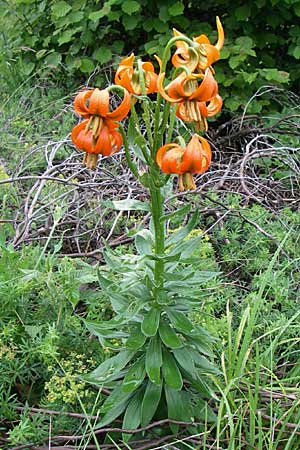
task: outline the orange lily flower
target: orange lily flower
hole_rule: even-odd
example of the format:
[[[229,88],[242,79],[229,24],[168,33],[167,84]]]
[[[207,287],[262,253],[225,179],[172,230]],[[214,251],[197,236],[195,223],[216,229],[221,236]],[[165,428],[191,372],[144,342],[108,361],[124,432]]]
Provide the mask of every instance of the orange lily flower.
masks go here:
[[[140,83],[139,71],[134,68],[134,52],[130,56],[122,60],[119,65],[115,75],[115,84],[120,85],[124,87],[131,93],[137,95],[141,95],[142,91]],[[151,62],[143,62],[142,67],[144,74],[146,94],[149,94],[157,92],[157,81],[158,75],[154,72],[154,67]]]
[[[116,130],[118,124],[108,119],[101,120],[101,124],[97,121],[91,125],[90,119],[86,119],[74,127],[71,134],[71,139],[78,149],[85,151],[83,162],[89,169],[93,169],[97,166],[98,156],[100,153],[104,156],[110,156],[119,150],[123,142],[121,134]]]
[[[74,103],[74,108],[76,112],[80,115],[84,117],[88,117],[96,115],[101,117],[104,119],[118,120],[117,121],[121,120],[126,117],[130,109],[130,96],[126,89],[123,90],[124,96],[119,106],[111,110],[110,99],[110,91],[108,88],[101,90],[97,88],[93,89],[80,92],[75,98]]]
[[[172,103],[179,103],[176,113],[178,117],[187,122],[195,122],[197,131],[200,130],[207,130],[207,122],[205,118],[210,115],[214,115],[221,109],[222,103],[221,97],[217,94],[218,90],[218,85],[214,78],[210,69],[209,68],[205,70],[205,74],[195,74],[187,75],[183,72],[164,88],[163,86],[163,82],[165,74],[163,73],[159,75],[158,86],[160,94],[168,101]],[[210,103],[207,108],[206,104],[209,101]],[[199,85],[199,79],[201,80]]]
[[[179,174],[179,187],[181,191],[188,189],[195,189],[196,187],[193,177],[193,174],[197,174],[205,172],[209,167],[211,162],[212,154],[210,145],[207,140],[195,133],[185,148],[176,143],[167,144],[159,148],[156,155],[156,161],[158,165],[164,173],[172,173]]]
[[[196,130],[203,130],[207,131],[208,129],[207,117],[211,117],[217,114],[221,110],[223,102],[221,96],[217,94],[214,98],[210,100],[208,104],[206,102],[196,101],[190,102],[192,101],[183,102],[178,105],[176,113],[177,117],[187,122],[194,122]]]
[[[207,36],[203,34],[193,39],[195,46],[193,47],[189,46],[186,42],[180,40],[176,41],[177,49],[172,58],[172,62],[175,67],[184,66],[188,67],[192,72],[196,69],[200,72],[204,71],[208,67],[209,67],[220,58],[220,51],[224,44],[224,31],[219,17],[217,17],[216,21],[218,33],[218,39],[216,44],[213,46]],[[175,29],[173,29],[174,36],[180,36],[184,34]],[[196,54],[198,58],[195,58],[195,52]]]

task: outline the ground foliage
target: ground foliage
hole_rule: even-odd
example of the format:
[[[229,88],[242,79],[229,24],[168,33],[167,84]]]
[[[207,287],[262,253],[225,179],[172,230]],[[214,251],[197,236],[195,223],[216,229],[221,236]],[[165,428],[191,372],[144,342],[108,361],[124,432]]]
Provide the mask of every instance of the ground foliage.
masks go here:
[[[226,38],[221,61],[219,62],[217,79],[226,108],[231,111],[244,108],[252,94],[265,83],[287,86],[295,91],[299,90],[298,63],[300,57],[299,26],[296,20],[300,15],[300,0],[259,0],[246,4],[240,0],[234,3],[224,0],[217,3],[210,0],[204,3],[193,0],[136,1],[108,0],[101,2],[93,0],[76,1],[60,0],[45,1],[23,0],[6,1],[2,0],[0,6],[2,28],[0,61],[1,73],[1,82],[8,86],[17,85],[38,72],[42,77],[45,73],[52,78],[60,78],[61,82],[70,86],[78,85],[78,78],[84,79],[87,74],[92,74],[93,84],[106,84],[106,73],[102,69],[118,61],[121,55],[129,54],[134,50],[139,54],[160,55],[171,34],[172,27],[196,37],[201,32],[206,33],[213,41],[216,36],[215,17],[220,16],[224,26]],[[249,107],[249,112],[256,113],[265,110],[277,109],[277,105],[271,102],[271,98],[256,97]]]

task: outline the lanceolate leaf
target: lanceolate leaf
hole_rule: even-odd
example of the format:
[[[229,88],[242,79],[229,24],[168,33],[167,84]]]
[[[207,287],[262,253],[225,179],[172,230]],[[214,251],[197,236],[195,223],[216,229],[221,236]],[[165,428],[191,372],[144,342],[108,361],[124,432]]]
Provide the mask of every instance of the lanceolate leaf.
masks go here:
[[[161,342],[159,336],[154,336],[156,337],[151,338],[146,352],[146,371],[150,380],[151,381],[156,384],[160,384],[161,381],[160,376],[160,368],[162,364],[162,357]]]
[[[171,355],[169,351],[164,351],[163,356],[163,363],[162,367],[163,377],[164,379],[166,384],[170,387],[176,390],[180,390],[182,387],[183,383],[181,374],[176,362],[172,355]]]
[[[206,381],[200,376],[194,377],[189,373],[185,370],[183,370],[183,375],[191,384],[199,393],[208,397],[208,398],[212,396],[212,391]]]
[[[188,346],[183,347],[183,348],[174,350],[173,353],[176,359],[182,368],[183,368],[193,376],[196,377],[197,373],[194,362],[191,350]]]
[[[162,383],[158,385],[148,381],[144,397],[142,402],[141,409],[141,424],[143,427],[149,424],[155,413],[157,409],[158,405],[160,401],[162,390]]]
[[[135,236],[135,245],[138,251],[141,255],[148,255],[152,254],[153,250],[153,237],[152,233],[148,230],[145,229],[141,231]]]
[[[168,417],[169,419],[185,421],[192,421],[192,409],[189,400],[189,396],[183,392],[179,392],[173,389],[166,385],[165,386],[165,394],[167,403],[168,413]],[[170,424],[170,427],[173,432],[177,434],[179,426],[175,424]]]
[[[140,388],[134,395],[130,400],[127,407],[124,417],[122,427],[124,429],[136,429],[140,425],[141,419],[141,403],[143,398],[144,392],[144,388]],[[125,435],[124,433],[123,437],[124,437],[126,441],[130,436],[131,435]]]
[[[95,426],[95,429],[101,428],[105,426],[110,423],[122,414],[126,407],[129,401],[128,398],[126,400],[121,402],[110,409],[108,411]]]
[[[190,220],[187,225],[181,228],[170,236],[169,237],[166,241],[166,247],[173,245],[178,242],[182,241],[185,237],[189,235],[189,233],[193,230],[196,223],[197,223],[199,212],[198,214],[198,210],[196,210],[193,214]]]
[[[129,337],[126,342],[126,347],[129,349],[136,350],[142,347],[144,344],[147,338],[146,337],[141,331],[139,326]]]
[[[182,346],[182,343],[180,339],[174,330],[165,320],[161,320],[159,327],[159,333],[162,341],[166,346],[171,348],[174,349],[178,348]]]
[[[187,334],[191,334],[195,329],[194,325],[190,321],[184,314],[180,312],[170,308],[167,308],[166,311],[169,318],[174,326],[174,328],[179,330]]]
[[[151,308],[145,316],[141,327],[142,331],[145,336],[154,336],[156,333],[159,325],[160,315],[160,310],[156,308]]]
[[[143,381],[145,377],[146,373],[145,368],[145,359],[146,358],[142,357],[129,369],[124,379],[123,384],[123,388],[122,388],[124,392],[132,392],[138,388]]]
[[[100,364],[96,369],[84,378],[95,384],[102,385],[107,378],[120,372],[134,356],[136,352],[135,350],[124,350]]]

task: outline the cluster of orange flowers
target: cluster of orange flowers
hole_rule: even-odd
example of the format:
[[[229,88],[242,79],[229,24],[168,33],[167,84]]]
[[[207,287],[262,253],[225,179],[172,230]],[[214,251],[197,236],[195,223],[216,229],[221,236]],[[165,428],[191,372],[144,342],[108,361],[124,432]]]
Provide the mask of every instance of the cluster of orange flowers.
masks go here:
[[[218,85],[215,79],[212,64],[220,58],[220,51],[224,42],[224,32],[220,21],[217,17],[218,40],[215,45],[211,44],[206,35],[201,35],[193,39],[192,45],[188,43],[184,35],[174,29],[174,36],[177,48],[172,57],[172,63],[176,70],[176,77],[165,86],[165,72],[162,72],[162,61],[157,57],[160,67],[160,74],[156,73],[151,62],[142,62],[140,70],[135,67],[135,58],[134,53],[121,61],[115,75],[115,85],[102,90],[94,89],[81,92],[76,96],[74,104],[75,111],[85,119],[74,128],[71,135],[72,140],[77,147],[85,152],[84,163],[90,168],[96,168],[98,154],[108,156],[118,151],[122,144],[122,136],[117,130],[119,121],[126,117],[130,109],[130,96],[135,95],[159,93],[166,101],[177,105],[176,116],[186,122],[193,123],[196,131],[208,129],[207,118],[213,116],[219,112],[222,106],[222,100],[218,93]],[[176,143],[166,144],[157,151],[156,162],[163,172],[179,174],[179,186],[181,190],[188,189],[194,189],[195,185],[192,174],[201,173],[207,170],[211,161],[211,150],[209,142],[195,133],[187,146],[183,147]],[[122,90],[123,94],[122,100],[116,108],[112,107],[111,93],[116,87]],[[140,79],[141,70],[143,74],[143,83]]]

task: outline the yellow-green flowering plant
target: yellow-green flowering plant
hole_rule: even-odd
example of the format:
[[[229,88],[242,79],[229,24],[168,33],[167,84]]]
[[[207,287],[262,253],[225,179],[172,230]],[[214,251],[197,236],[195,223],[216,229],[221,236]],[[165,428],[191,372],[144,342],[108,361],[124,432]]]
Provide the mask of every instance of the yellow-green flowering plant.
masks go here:
[[[109,156],[124,146],[127,162],[132,172],[149,193],[150,201],[124,200],[112,202],[115,209],[147,211],[151,213],[149,228],[138,231],[135,237],[136,255],[120,256],[108,247],[104,255],[106,264],[98,266],[99,282],[104,293],[110,300],[114,315],[111,320],[99,322],[86,321],[87,328],[99,337],[100,344],[115,353],[85,378],[98,386],[111,389],[111,393],[102,405],[98,427],[105,426],[123,414],[123,429],[134,429],[149,424],[157,412],[171,419],[193,423],[202,419],[213,420],[215,416],[206,403],[213,395],[209,382],[209,375],[217,372],[212,363],[212,338],[204,328],[191,322],[189,314],[193,308],[199,308],[199,290],[215,273],[199,271],[193,267],[192,250],[201,242],[201,235],[185,240],[197,223],[198,211],[194,212],[185,226],[167,236],[166,221],[183,217],[192,210],[189,204],[171,214],[164,213],[164,192],[172,174],[178,174],[180,190],[197,188],[192,174],[202,173],[209,168],[212,157],[211,147],[207,140],[195,132],[208,129],[207,118],[220,112],[222,103],[212,65],[217,61],[224,39],[221,22],[217,18],[218,40],[214,47],[204,34],[192,39],[175,30],[161,58],[156,56],[158,71],[151,62],[144,62],[133,54],[122,60],[115,74],[115,84],[103,89],[92,89],[81,92],[75,97],[75,110],[84,120],[73,129],[72,138],[77,148],[85,152],[84,162],[88,168],[95,168],[99,154]],[[188,142],[174,133],[176,117],[188,123],[191,130]],[[114,346],[116,338],[121,345]],[[172,424],[174,432],[179,425]],[[115,91],[119,94],[116,105]],[[173,45],[177,49],[171,56]]]

